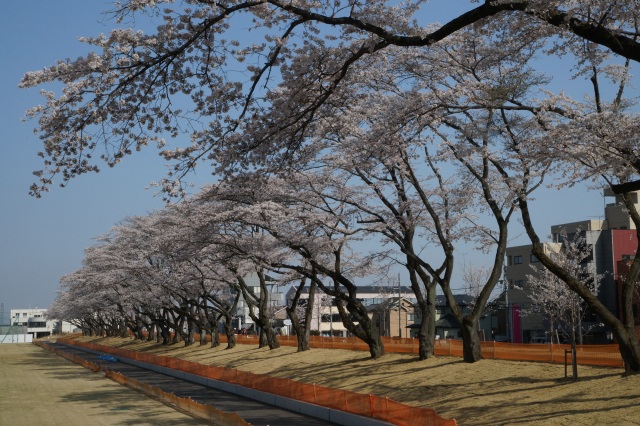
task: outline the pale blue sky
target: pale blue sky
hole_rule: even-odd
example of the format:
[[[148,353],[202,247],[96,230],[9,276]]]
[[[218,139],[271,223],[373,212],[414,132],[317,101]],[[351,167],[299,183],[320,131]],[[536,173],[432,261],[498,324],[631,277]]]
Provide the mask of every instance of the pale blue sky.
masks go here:
[[[18,84],[23,73],[51,65],[58,59],[76,57],[86,53],[86,47],[77,41],[77,37],[106,33],[115,25],[100,13],[109,9],[112,3],[104,0],[33,0],[25,2],[14,1],[3,2],[0,18],[0,56],[2,63],[0,70],[0,127],[1,131],[0,180],[2,185],[0,207],[0,300],[4,305],[6,319],[11,308],[48,307],[55,297],[59,277],[80,267],[84,249],[94,243],[93,239],[127,216],[143,214],[163,206],[161,198],[154,196],[154,190],[145,190],[149,182],[164,177],[164,162],[156,156],[153,150],[125,159],[122,165],[113,169],[104,168],[100,174],[86,175],[75,180],[66,188],[55,187],[40,200],[28,196],[28,188],[35,179],[32,172],[42,166],[37,154],[41,144],[32,131],[34,122],[20,122],[25,109],[43,102],[37,89],[18,89]],[[603,214],[603,198],[595,192],[586,194],[583,187],[562,192],[548,191],[535,203],[540,213],[537,222],[543,235],[548,234],[549,225],[599,217]],[[473,249],[463,256],[466,262],[476,263],[477,255]],[[446,13],[456,13],[449,2],[438,0],[433,3],[444,5]],[[526,244],[526,240],[521,236],[514,240],[512,245]],[[516,237],[522,233],[514,228],[512,236]]]

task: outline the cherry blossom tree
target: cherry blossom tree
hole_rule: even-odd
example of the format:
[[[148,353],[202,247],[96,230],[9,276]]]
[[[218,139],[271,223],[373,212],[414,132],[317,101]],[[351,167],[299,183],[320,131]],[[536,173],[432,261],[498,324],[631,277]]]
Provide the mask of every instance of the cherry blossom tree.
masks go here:
[[[328,168],[327,150],[333,150],[332,169],[324,172],[333,179],[360,179],[359,186],[374,192],[386,211],[335,195],[333,201],[353,211],[316,209],[334,220],[319,222],[324,235],[308,235],[309,213],[284,233],[280,229],[290,219],[273,213],[273,200],[259,202],[267,216],[248,216],[244,225],[259,226],[301,261],[270,260],[262,247],[244,252],[243,263],[259,252],[258,268],[274,264],[294,270],[323,286],[322,280],[309,275],[308,265],[331,280],[341,311],[362,316],[359,331],[375,347],[378,340],[368,332],[361,307],[353,303],[354,283],[342,269],[347,240],[355,234],[345,217],[358,217],[360,234],[377,232],[399,248],[417,295],[424,290],[426,310],[434,284],[440,285],[464,327],[467,360],[478,360],[479,348],[473,333],[478,312],[465,316],[456,311],[450,288],[454,264],[454,242],[467,238],[495,249],[492,272],[475,305],[481,309],[501,272],[508,225],[517,204],[538,259],[582,297],[614,331],[629,369],[640,371],[640,347],[634,334],[630,295],[640,273],[640,261],[634,262],[624,287],[623,322],[616,320],[570,273],[544,255],[527,207],[530,195],[548,172],[563,172],[559,187],[583,179],[600,179],[625,194],[624,200],[638,229],[640,218],[627,193],[638,174],[637,115],[622,94],[630,78],[630,65],[640,60],[637,2],[617,0],[561,1],[483,1],[443,25],[427,21],[431,5],[425,2],[393,4],[378,0],[366,2],[283,2],[276,0],[222,3],[188,0],[178,3],[155,0],[132,0],[119,3],[114,14],[120,24],[150,14],[163,22],[150,34],[119,28],[106,35],[82,39],[98,51],[76,60],[62,61],[49,68],[24,75],[22,87],[63,85],[61,95],[45,90],[45,104],[31,109],[27,115],[38,119],[37,131],[43,142],[44,167],[31,193],[38,196],[60,175],[62,185],[78,175],[98,171],[102,161],[112,167],[132,152],[153,144],[173,166],[169,176],[158,184],[170,196],[181,194],[184,175],[203,162],[226,176],[262,169],[280,175],[283,170],[313,168],[320,154]],[[173,293],[158,315],[173,328],[181,328],[172,317],[184,320],[196,299],[183,299],[195,282],[169,279],[181,271],[164,253],[148,256],[145,271]],[[575,100],[566,94],[529,90],[543,86],[535,56],[566,59],[574,66],[575,78],[587,77],[593,89],[592,101]],[[427,259],[416,254],[414,237],[423,228],[441,252]],[[372,142],[373,161],[343,150],[360,139]],[[602,77],[608,77],[620,87],[611,102],[606,103]],[[488,213],[492,225],[476,222],[475,226],[455,227],[479,213]],[[231,36],[244,27],[265,38],[263,43]],[[422,175],[409,165],[419,150],[430,176]],[[459,202],[467,189],[478,208]],[[395,157],[388,150],[374,151],[385,143],[397,150]],[[292,205],[279,199],[280,208],[289,209]],[[421,357],[429,355],[429,346],[422,346]]]
[[[216,218],[216,222],[226,224],[227,231],[234,223],[257,230],[248,238],[236,238],[237,234],[222,236],[219,242],[244,256],[250,256],[268,267],[293,272],[304,277],[329,296],[333,297],[344,325],[349,331],[369,345],[371,356],[376,359],[384,353],[384,347],[365,306],[357,298],[358,285],[353,280],[371,273],[373,265],[369,257],[360,255],[349,246],[357,238],[357,231],[350,228],[349,212],[344,203],[334,202],[319,197],[300,182],[310,183],[308,175],[297,180],[291,174],[285,179],[272,179],[244,177],[230,184],[216,185],[202,195],[210,200],[227,201],[225,212]],[[323,185],[323,181],[314,179],[312,184]]]
[[[291,302],[287,304],[286,309],[288,315],[292,323],[293,328],[297,337],[298,348],[298,352],[306,351],[310,349],[310,345],[309,341],[311,333],[311,324],[313,316],[313,308],[316,298],[316,290],[317,286],[314,280],[310,280],[308,287],[308,296],[304,304],[300,303],[302,292],[307,286],[307,279],[303,276],[300,280]],[[311,273],[313,276],[316,272],[312,267]]]
[[[25,74],[20,86],[31,87],[52,82],[64,83],[63,93],[44,92],[46,104],[31,109],[27,115],[38,118],[37,130],[43,141],[44,169],[35,173],[41,178],[31,189],[36,196],[52,184],[54,176],[62,174],[62,185],[75,176],[100,170],[99,157],[112,167],[126,156],[153,143],[165,158],[175,161],[175,168],[161,184],[170,195],[180,191],[182,175],[202,160],[234,169],[242,153],[254,160],[263,160],[268,151],[283,159],[300,145],[316,112],[347,82],[350,68],[365,58],[378,58],[392,46],[419,50],[448,40],[464,30],[487,35],[499,50],[503,41],[522,38],[546,40],[548,49],[539,48],[542,54],[587,56],[602,62],[610,53],[637,62],[640,58],[640,44],[637,40],[638,6],[633,2],[620,0],[560,1],[485,1],[443,24],[427,22],[432,6],[425,2],[392,4],[379,0],[362,3],[347,1],[286,3],[279,0],[215,3],[204,0],[187,0],[176,2],[131,0],[118,3],[113,13],[117,23],[126,23],[152,15],[163,21],[156,31],[148,34],[129,28],[118,28],[106,35],[82,38],[97,51],[76,60],[63,61],[42,70]],[[236,39],[237,29],[245,27],[264,37],[264,43]],[[584,43],[598,47],[597,54],[583,52]],[[179,147],[170,144],[178,138],[184,139]],[[232,68],[240,70],[246,62],[245,72],[231,73]]]

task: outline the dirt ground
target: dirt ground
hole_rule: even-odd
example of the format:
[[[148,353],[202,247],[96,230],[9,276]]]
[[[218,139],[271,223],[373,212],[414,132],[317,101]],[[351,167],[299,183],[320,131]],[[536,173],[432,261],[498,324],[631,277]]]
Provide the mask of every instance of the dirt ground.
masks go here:
[[[185,347],[181,344],[168,346],[125,339],[105,338],[81,338],[98,343],[182,358],[197,362],[275,376],[368,394],[384,396],[411,405],[434,408],[442,417],[457,419],[459,425],[513,425],[517,424],[572,425],[640,425],[640,375],[624,376],[621,369],[579,366],[579,382],[564,380],[564,365],[496,360],[483,360],[474,364],[465,364],[459,358],[441,357],[420,362],[414,355],[388,354],[378,360],[371,360],[365,352],[330,349],[315,349],[299,354],[294,347],[283,347],[275,350],[261,349],[251,345],[239,345],[232,350],[196,345]]]
[[[32,344],[1,344],[0,349],[0,384],[2,391],[0,398],[0,425],[45,425],[49,426],[152,425],[181,426],[206,424],[159,402],[105,378]]]

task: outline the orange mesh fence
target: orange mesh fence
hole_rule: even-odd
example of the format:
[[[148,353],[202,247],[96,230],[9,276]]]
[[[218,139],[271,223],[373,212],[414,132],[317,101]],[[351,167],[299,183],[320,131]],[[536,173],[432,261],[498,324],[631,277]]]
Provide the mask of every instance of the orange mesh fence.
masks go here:
[[[566,350],[570,350],[570,345],[550,344],[518,344],[495,342],[482,342],[482,351],[483,357],[488,358],[523,361],[534,361],[558,363],[564,363],[565,359],[564,355]],[[623,367],[624,364],[620,354],[618,345],[610,344],[612,345],[578,345],[576,350],[578,363],[582,365],[588,365],[612,367]]]
[[[564,351],[570,346],[557,344],[518,344],[489,341],[482,341],[481,348],[483,357],[489,359],[496,359],[564,363]],[[624,364],[620,355],[618,345],[614,344],[607,345],[579,345],[577,351],[578,364],[611,367],[623,367]],[[334,337],[310,336],[310,347],[315,348],[340,349],[368,351],[368,346],[362,341],[354,337]],[[419,344],[417,340],[413,338],[381,337],[386,353],[419,353]],[[440,339],[435,341],[434,351],[435,355],[461,357],[463,356],[463,346],[461,340],[453,339]],[[258,344],[258,338],[254,335],[237,335],[237,344]],[[278,336],[279,341],[282,346],[297,346],[296,336]],[[226,341],[226,336],[221,336],[221,341]]]
[[[355,414],[377,418],[399,425],[455,425],[456,421],[440,418],[435,411],[431,409],[413,407],[383,398],[384,403],[378,402],[381,398],[370,395],[358,394],[350,391],[327,388],[313,384],[307,384],[286,379],[212,366],[208,366],[174,358],[158,356],[90,343],[77,341],[72,344],[117,356],[134,359],[140,361],[171,368],[189,373],[195,374],[261,391]]]
[[[419,353],[419,343],[417,339],[410,338],[386,337],[382,337],[382,341],[384,345],[386,351],[390,353],[412,353],[416,354]]]

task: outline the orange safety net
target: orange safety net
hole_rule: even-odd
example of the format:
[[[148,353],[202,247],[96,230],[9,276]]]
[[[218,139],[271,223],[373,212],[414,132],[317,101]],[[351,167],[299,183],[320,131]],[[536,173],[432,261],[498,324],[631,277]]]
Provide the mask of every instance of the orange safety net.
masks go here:
[[[496,359],[564,363],[564,351],[570,349],[569,345],[552,344],[517,344],[489,341],[485,341],[480,343],[483,357],[489,359]],[[587,365],[613,367],[623,367],[624,363],[620,355],[618,345],[614,344],[607,345],[578,345],[577,350],[578,364]],[[370,350],[363,341],[354,337],[334,337],[310,336],[310,345],[313,348],[340,349],[366,351]],[[418,340],[413,338],[381,337],[386,353],[412,353],[417,354],[419,350]],[[463,353],[462,341],[455,339],[440,339],[435,341],[434,351],[435,355],[462,357]],[[258,344],[257,335],[240,335],[236,336],[238,344]],[[282,346],[297,346],[296,336],[278,336],[279,342]],[[222,342],[226,342],[226,336],[220,336]]]

